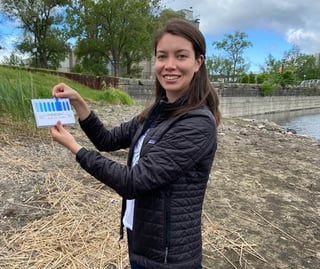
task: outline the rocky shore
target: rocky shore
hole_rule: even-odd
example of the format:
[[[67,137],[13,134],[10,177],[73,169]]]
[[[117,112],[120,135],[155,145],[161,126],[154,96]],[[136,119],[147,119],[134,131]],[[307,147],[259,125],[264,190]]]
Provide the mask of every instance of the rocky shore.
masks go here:
[[[297,268],[316,269],[320,267],[320,141],[310,137],[288,134],[279,126],[269,121],[246,119],[223,119],[218,136],[218,149],[208,185],[204,206],[203,221],[203,267],[212,269],[247,268],[267,269],[274,268]],[[96,186],[96,181],[82,171],[71,154],[58,144],[52,142],[48,133],[44,130],[37,132],[32,136],[27,136],[21,132],[12,133],[4,128],[1,132],[0,153],[0,268],[19,268],[8,258],[23,252],[20,245],[12,238],[23,231],[27,225],[35,225],[58,213],[57,206],[62,203],[49,201],[49,197],[58,187],[48,188],[48,176],[54,182],[64,183],[65,178],[74,180],[83,186]],[[123,106],[117,105],[99,106],[91,103],[92,108],[102,118],[109,128],[129,119],[142,110],[141,106]],[[69,128],[83,145],[93,148],[80,129],[79,125]],[[123,150],[107,156],[125,164],[127,151]],[[125,263],[115,259],[108,268],[127,268]],[[112,214],[115,224],[112,228],[118,230],[118,206]],[[113,201],[116,205],[121,198],[111,192]],[[28,259],[38,260],[34,252]],[[27,268],[40,268],[34,263]],[[111,227],[100,227],[107,230]],[[98,266],[90,268],[103,268]]]

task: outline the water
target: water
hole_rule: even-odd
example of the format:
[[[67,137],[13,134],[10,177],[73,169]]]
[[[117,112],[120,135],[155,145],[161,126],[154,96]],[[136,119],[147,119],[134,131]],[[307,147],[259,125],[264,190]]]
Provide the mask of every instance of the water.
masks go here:
[[[314,137],[320,140],[320,114],[317,114],[313,115],[309,115],[297,117],[290,120],[289,121],[282,124],[281,125],[286,128],[291,128],[295,130],[296,130],[297,134],[302,134]]]
[[[266,115],[259,115],[253,118],[262,119],[267,119],[272,121],[282,126],[286,129],[287,128],[293,129],[300,135],[305,135],[314,137],[320,140],[320,109],[312,109],[310,110],[303,110],[287,112],[277,113]]]

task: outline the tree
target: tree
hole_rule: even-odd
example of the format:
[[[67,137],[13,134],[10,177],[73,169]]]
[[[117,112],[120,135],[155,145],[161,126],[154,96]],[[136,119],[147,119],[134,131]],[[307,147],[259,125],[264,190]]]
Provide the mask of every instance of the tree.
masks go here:
[[[112,0],[108,1],[98,0],[84,0],[80,1],[74,1],[68,10],[68,19],[71,30],[74,36],[78,37],[76,53],[84,68],[88,72],[97,72],[97,70],[92,70],[92,66],[97,66],[105,73],[109,62],[112,67],[114,76],[118,76],[122,68],[124,75],[131,76],[136,69],[135,65],[143,60],[151,57],[151,41],[152,35],[157,25],[152,12],[156,10],[160,1],[158,0],[149,1],[145,0]]]
[[[165,9],[161,11],[159,18],[160,27],[165,25],[170,19],[177,18],[184,18],[184,16],[182,12],[177,12],[171,9]]]
[[[303,80],[316,79],[320,77],[320,70],[319,65],[316,60],[315,56],[301,53],[299,47],[294,45],[291,49],[285,52],[281,60],[277,60],[269,53],[268,57],[265,62],[265,67],[261,69],[263,73],[267,75],[266,78],[270,81],[279,85],[284,86],[298,83]]]
[[[235,81],[238,75],[242,74],[249,68],[245,61],[243,54],[246,48],[253,46],[251,42],[247,40],[247,34],[243,32],[235,31],[234,34],[226,34],[224,39],[221,41],[217,41],[213,42],[213,45],[216,49],[224,51],[224,56],[228,61],[224,63],[231,64],[231,70],[230,74],[226,74],[228,77],[228,81]],[[229,66],[227,66],[225,70],[229,70]]]
[[[224,82],[229,81],[230,75],[231,77],[232,66],[232,62],[228,59],[221,56],[215,56],[215,55],[211,57],[208,57],[207,62],[207,69],[211,80],[216,80],[215,78],[217,77]]]
[[[22,41],[16,47],[23,53],[31,53],[33,60],[31,65],[45,68],[57,68],[62,60],[66,57],[68,50],[66,39],[66,36],[62,30],[61,25],[64,19],[62,7],[68,4],[69,0],[1,0],[1,6],[3,11],[9,19],[18,20],[24,32]]]
[[[2,62],[2,64],[14,66],[24,66],[24,63],[22,59],[13,53],[11,53],[9,57],[7,56],[5,56]]]
[[[262,72],[268,74],[279,72],[280,67],[281,63],[281,61],[275,58],[270,54],[268,54],[267,58],[265,60],[264,66],[262,68]]]
[[[290,70],[295,73],[296,79],[301,81],[303,80],[318,79],[320,76],[319,70],[320,67],[319,62],[316,61],[316,57],[313,55],[302,54],[298,46],[293,46],[290,50],[285,52],[283,61],[284,63],[284,69],[286,70]]]
[[[4,49],[3,48],[0,44],[0,50]],[[1,0],[0,2],[0,7],[1,5]],[[0,19],[0,23],[3,23],[1,21]],[[0,39],[1,41],[1,37],[0,35]],[[1,19],[2,16],[0,16]],[[1,12],[1,9],[0,11]],[[1,15],[1,13],[0,14]]]
[[[293,65],[290,68],[290,65],[285,64],[286,62],[284,59],[280,60],[275,59],[271,54],[269,54],[265,61],[265,67],[261,69],[265,75],[263,80],[264,86],[268,85],[272,85],[272,87],[268,90],[272,89],[274,90],[278,84],[283,87],[284,87],[289,84],[293,84],[296,82],[296,78]]]

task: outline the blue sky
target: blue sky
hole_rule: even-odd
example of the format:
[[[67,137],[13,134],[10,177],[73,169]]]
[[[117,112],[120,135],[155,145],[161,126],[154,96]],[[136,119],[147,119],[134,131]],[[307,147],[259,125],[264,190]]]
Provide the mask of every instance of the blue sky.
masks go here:
[[[176,10],[185,9],[192,10],[195,19],[200,19],[200,29],[203,33],[207,42],[207,57],[219,53],[214,50],[212,45],[213,41],[221,41],[225,34],[235,33],[233,31],[241,31],[247,33],[248,39],[252,42],[253,46],[245,51],[244,57],[250,64],[250,70],[254,72],[258,72],[269,54],[280,60],[285,52],[291,49],[293,45],[297,45],[301,49],[301,53],[312,54],[320,52],[320,22],[319,18],[320,10],[320,1],[308,0],[197,0],[163,0],[162,3],[164,7]],[[0,63],[4,56],[9,56],[12,51],[12,47],[19,38],[20,32],[17,28],[17,23],[13,22],[9,22],[0,16],[0,46],[7,48],[0,51]]]

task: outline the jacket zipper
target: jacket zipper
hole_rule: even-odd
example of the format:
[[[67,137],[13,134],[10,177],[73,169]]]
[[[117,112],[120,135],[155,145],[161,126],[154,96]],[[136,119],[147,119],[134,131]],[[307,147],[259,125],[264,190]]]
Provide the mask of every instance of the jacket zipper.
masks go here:
[[[166,247],[165,250],[165,255],[164,264],[167,264],[168,250],[170,248]]]
[[[168,263],[167,258],[168,260],[169,246],[169,227],[170,219],[169,221],[170,211],[170,185],[167,190],[167,195],[165,196],[164,207],[164,231],[165,247],[165,251],[164,264],[166,264]]]

